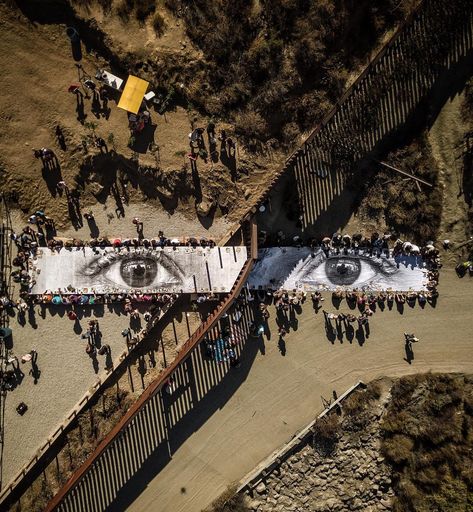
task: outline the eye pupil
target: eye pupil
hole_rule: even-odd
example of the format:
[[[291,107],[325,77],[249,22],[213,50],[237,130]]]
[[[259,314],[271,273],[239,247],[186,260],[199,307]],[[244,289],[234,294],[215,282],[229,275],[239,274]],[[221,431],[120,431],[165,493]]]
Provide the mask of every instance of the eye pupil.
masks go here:
[[[131,287],[145,287],[150,285],[155,279],[157,275],[157,270],[158,270],[156,261],[149,258],[136,258],[126,261],[122,261],[120,268],[120,273],[123,280]]]
[[[132,267],[132,271],[135,276],[142,276],[144,275],[146,271],[146,267],[143,265],[137,264],[133,269]]]
[[[342,286],[345,285],[351,285],[357,280],[361,272],[361,263],[357,260],[349,258],[334,258],[326,261],[325,265],[326,274],[328,278],[333,284]]]

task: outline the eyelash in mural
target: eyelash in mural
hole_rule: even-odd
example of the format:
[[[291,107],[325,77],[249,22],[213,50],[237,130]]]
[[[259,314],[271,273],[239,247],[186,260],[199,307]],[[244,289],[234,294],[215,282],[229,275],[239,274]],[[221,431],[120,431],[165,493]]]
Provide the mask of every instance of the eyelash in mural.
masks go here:
[[[104,281],[113,286],[124,288],[158,288],[171,285],[178,286],[183,283],[184,274],[181,268],[165,252],[142,248],[129,252],[117,252],[111,251],[103,253],[95,258],[82,269],[83,275],[95,277]]]
[[[318,255],[313,259],[309,259],[305,265],[299,270],[298,283],[325,285],[348,286],[352,288],[361,287],[366,285],[380,274],[389,279],[397,273],[398,269],[396,264],[384,258],[376,259],[359,255],[358,257],[344,256],[332,256],[327,258],[322,255]]]

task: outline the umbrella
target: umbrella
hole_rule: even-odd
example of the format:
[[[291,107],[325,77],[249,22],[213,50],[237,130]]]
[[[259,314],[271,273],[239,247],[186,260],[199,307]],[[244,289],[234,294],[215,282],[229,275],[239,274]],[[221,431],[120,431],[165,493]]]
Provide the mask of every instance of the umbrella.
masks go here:
[[[120,238],[117,238],[113,240],[113,245],[121,245],[122,242]]]
[[[54,296],[52,300],[53,303],[56,304],[62,304],[62,300],[60,296]]]

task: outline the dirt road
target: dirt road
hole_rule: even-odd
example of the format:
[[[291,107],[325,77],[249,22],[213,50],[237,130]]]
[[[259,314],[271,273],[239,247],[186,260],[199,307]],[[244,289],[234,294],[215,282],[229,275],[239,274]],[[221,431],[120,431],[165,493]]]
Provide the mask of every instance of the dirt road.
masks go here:
[[[132,511],[199,511],[206,506],[231,483],[240,479],[270,453],[291,438],[294,433],[309,423],[322,408],[321,396],[330,398],[334,389],[340,394],[358,379],[368,381],[379,376],[398,376],[415,372],[435,371],[448,372],[473,372],[473,341],[471,337],[471,301],[473,297],[473,283],[467,278],[460,281],[452,270],[443,270],[441,276],[440,299],[435,309],[428,305],[423,309],[406,307],[402,315],[395,308],[391,311],[377,312],[370,322],[370,334],[362,346],[354,339],[352,343],[336,340],[333,344],[326,339],[322,311],[315,315],[309,300],[298,319],[298,329],[286,336],[286,356],[282,356],[277,347],[278,342],[273,309],[270,321],[271,340],[265,340],[265,355],[259,351],[245,380],[238,383],[235,393],[226,401],[217,395],[226,395],[222,386],[215,391],[215,401],[225,404],[187,439],[173,455],[172,459],[150,482],[137,480],[137,484],[145,489],[128,508]],[[421,341],[414,346],[414,360],[411,365],[404,361],[403,331],[415,332]],[[328,296],[323,304],[326,311],[336,311]],[[231,379],[239,381],[237,370]],[[348,311],[345,302],[340,310]]]

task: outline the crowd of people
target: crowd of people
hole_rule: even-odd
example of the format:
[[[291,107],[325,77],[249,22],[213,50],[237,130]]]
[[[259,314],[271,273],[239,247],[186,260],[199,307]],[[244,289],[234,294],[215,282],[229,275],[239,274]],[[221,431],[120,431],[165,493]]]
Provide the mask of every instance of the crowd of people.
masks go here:
[[[275,236],[269,236],[262,230],[259,241],[261,247],[282,246],[293,246],[300,247],[307,246],[313,249],[321,249],[327,256],[352,254],[359,255],[394,257],[403,255],[419,257],[428,262],[432,268],[440,269],[439,250],[435,248],[433,242],[428,242],[422,247],[411,242],[399,239],[397,235],[389,233],[382,234],[375,232],[370,236],[365,236],[360,233],[351,235],[347,234],[335,233],[331,236],[306,239],[298,235],[287,238],[283,231],[279,231]]]
[[[218,160],[219,154],[217,150],[218,140],[220,143],[220,159],[224,161],[228,160],[235,161],[236,157],[237,144],[235,140],[227,134],[226,130],[222,128],[217,138],[215,125],[212,121],[208,123],[206,130],[200,126],[189,133],[189,138],[190,152],[187,156],[191,162],[195,162],[199,156],[206,162],[209,156],[214,161]],[[208,151],[205,143],[204,136],[205,130],[207,134],[209,148]]]
[[[106,237],[94,238],[88,240],[76,239],[76,238],[64,240],[60,238],[52,237],[47,239],[41,228],[44,225],[49,226],[53,226],[54,222],[41,211],[38,211],[30,217],[30,223],[38,226],[38,231],[36,231],[29,226],[25,226],[21,233],[12,233],[11,236],[17,247],[19,252],[17,261],[21,267],[27,260],[29,256],[34,256],[38,247],[47,247],[52,250],[58,250],[64,248],[80,248],[84,247],[101,248],[105,248],[109,247],[118,248],[122,247],[129,248],[136,247],[154,248],[173,247],[212,248],[216,245],[214,240],[204,237],[175,237],[169,238],[164,235],[163,231],[159,231],[157,237],[149,239],[141,237],[131,238],[116,238],[110,239]],[[143,224],[138,218],[132,219],[137,228],[138,234],[142,233]],[[89,218],[93,214],[86,214]]]

